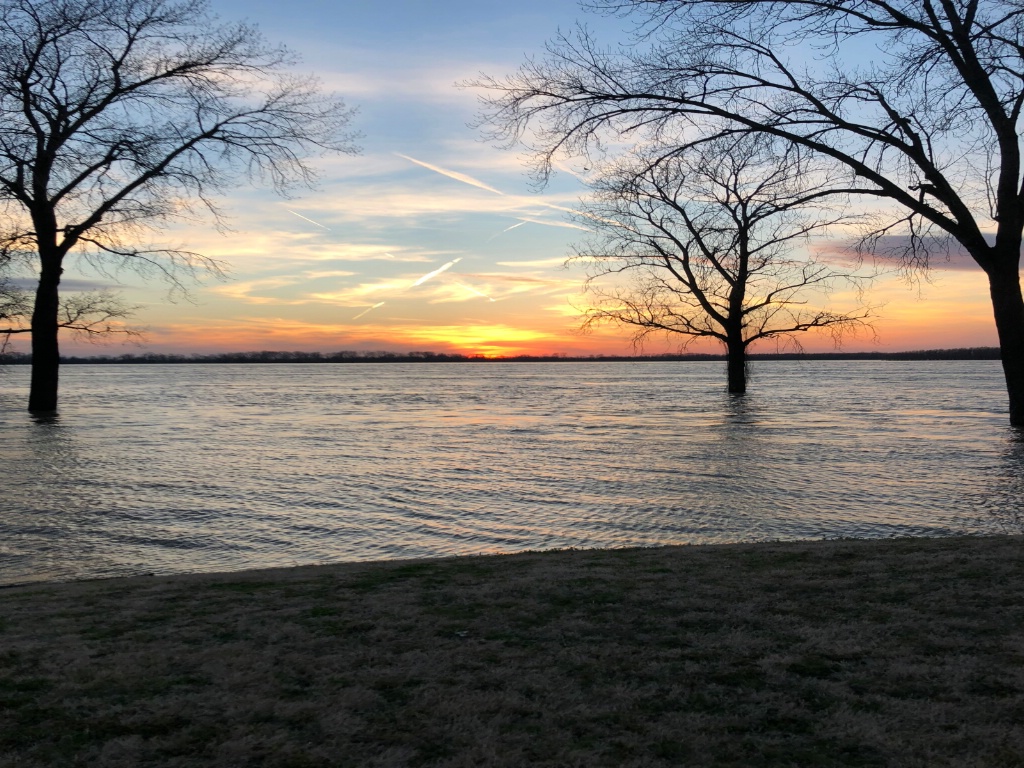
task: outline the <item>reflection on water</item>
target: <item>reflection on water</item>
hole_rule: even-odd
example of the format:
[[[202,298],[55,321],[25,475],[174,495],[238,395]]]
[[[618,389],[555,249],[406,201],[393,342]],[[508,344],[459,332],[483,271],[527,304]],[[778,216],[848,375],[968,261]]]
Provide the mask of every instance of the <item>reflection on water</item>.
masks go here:
[[[0,582],[244,568],[302,563],[537,549],[834,537],[1021,531],[1024,514],[1024,439],[1006,423],[1002,374],[996,362],[857,362],[755,363],[754,390],[744,398],[725,395],[720,363],[454,364],[163,366],[69,366],[64,369],[61,416],[42,420],[23,412],[28,370],[16,367],[0,372],[0,458],[5,480],[0,505]]]
[[[1002,441],[997,462],[989,476],[986,488],[972,489],[968,497],[968,508],[973,509],[977,516],[978,524],[986,528],[994,527],[1002,533],[1024,534],[1024,428],[1007,428],[1006,439]]]

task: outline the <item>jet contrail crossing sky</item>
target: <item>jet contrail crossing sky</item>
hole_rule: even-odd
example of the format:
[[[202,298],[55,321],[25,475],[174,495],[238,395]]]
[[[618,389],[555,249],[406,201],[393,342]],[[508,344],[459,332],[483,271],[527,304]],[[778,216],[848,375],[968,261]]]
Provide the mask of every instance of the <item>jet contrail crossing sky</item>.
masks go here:
[[[331,231],[329,228],[309,218],[290,209],[285,208],[285,210],[297,217],[306,221],[318,227],[327,231]]]
[[[432,278],[448,270],[457,263],[462,260],[460,257],[448,262],[437,269],[421,277],[413,283],[413,287],[421,285]]]

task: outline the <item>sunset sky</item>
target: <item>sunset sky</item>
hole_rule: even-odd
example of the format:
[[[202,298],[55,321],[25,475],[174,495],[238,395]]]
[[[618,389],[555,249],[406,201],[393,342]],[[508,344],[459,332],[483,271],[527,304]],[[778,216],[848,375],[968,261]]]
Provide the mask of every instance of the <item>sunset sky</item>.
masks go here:
[[[286,201],[263,189],[242,189],[224,202],[232,232],[224,234],[207,225],[174,230],[171,242],[224,261],[228,279],[207,278],[192,288],[192,300],[168,300],[167,286],[126,272],[108,277],[76,267],[68,270],[66,288],[120,284],[130,302],[144,305],[136,321],[149,330],[143,348],[96,347],[63,340],[65,353],[201,352],[234,350],[431,350],[493,355],[528,353],[629,354],[629,332],[614,327],[590,336],[578,334],[582,270],[561,267],[572,243],[585,233],[565,214],[585,190],[573,173],[562,172],[540,193],[532,188],[519,154],[488,145],[469,124],[478,110],[476,92],[455,85],[480,74],[510,74],[528,55],[540,53],[545,40],[581,18],[609,42],[623,38],[624,21],[580,13],[575,0],[521,0],[515,4],[457,0],[392,0],[385,4],[260,0],[214,0],[214,9],[226,20],[247,19],[303,56],[302,67],[359,110],[353,127],[362,133],[360,156],[326,158],[317,162],[323,176],[317,189]],[[996,344],[987,289],[981,271],[969,266],[934,270],[931,281],[910,285],[894,276],[879,281],[868,299],[878,305],[877,343],[867,336],[847,341],[845,350],[895,350]],[[830,339],[805,338],[807,350],[832,349]],[[648,352],[676,350],[678,341],[649,344]],[[712,346],[692,346],[693,351],[718,351]]]

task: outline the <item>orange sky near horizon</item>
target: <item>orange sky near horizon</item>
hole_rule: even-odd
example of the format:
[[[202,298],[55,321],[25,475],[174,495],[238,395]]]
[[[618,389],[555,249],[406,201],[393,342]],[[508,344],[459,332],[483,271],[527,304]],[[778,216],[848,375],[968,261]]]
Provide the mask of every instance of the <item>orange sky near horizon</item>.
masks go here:
[[[268,0],[214,0],[212,7],[226,19],[248,18],[304,56],[302,72],[312,72],[359,110],[354,127],[364,134],[362,155],[317,160],[322,179],[316,188],[286,201],[261,188],[240,187],[223,201],[229,232],[220,232],[211,221],[190,222],[163,233],[169,246],[190,248],[225,264],[227,280],[207,276],[188,287],[192,299],[169,301],[167,284],[130,272],[108,272],[79,261],[68,266],[65,290],[111,287],[122,291],[127,303],[141,305],[134,324],[146,330],[143,345],[89,344],[65,335],[61,342],[64,354],[197,353],[267,350],[456,352],[469,355],[634,354],[629,329],[607,326],[587,335],[579,332],[584,269],[562,265],[586,230],[567,216],[585,192],[586,169],[565,164],[542,191],[532,187],[518,152],[486,145],[470,125],[479,109],[476,92],[456,85],[481,73],[509,74],[558,30],[582,19],[610,41],[622,37],[622,19],[581,13],[576,0],[525,0],[514,7],[456,1],[428,4],[400,0],[393,14],[362,7],[325,7],[300,0],[284,8]],[[912,286],[894,274],[877,280],[865,298],[877,307],[874,331],[844,340],[844,351],[892,351],[996,345],[996,337],[985,277],[974,265],[938,263],[927,280]],[[807,351],[833,351],[832,337],[805,333],[799,338]],[[647,353],[678,352],[682,339],[654,338],[644,348]],[[857,297],[836,294],[830,299],[835,310],[852,309]],[[717,343],[690,344],[692,352],[720,352]],[[774,351],[770,341],[752,351]]]
[[[589,333],[580,333],[578,314],[570,302],[579,302],[578,286],[567,286],[567,293],[539,303],[530,296],[516,297],[503,302],[480,302],[467,311],[426,303],[401,306],[387,315],[388,302],[363,317],[358,325],[349,318],[334,323],[308,311],[271,304],[249,306],[246,313],[217,317],[208,306],[180,303],[160,307],[141,345],[110,344],[98,345],[66,340],[61,347],[68,354],[178,353],[189,354],[264,350],[287,351],[431,351],[495,357],[521,355],[615,355],[680,351],[681,338],[665,336],[650,339],[642,349],[633,348],[629,330],[609,324]],[[842,341],[841,351],[900,351],[922,349],[995,346],[997,342],[984,277],[981,272],[934,270],[930,281],[913,286],[894,276],[877,282],[867,296],[878,305],[872,328]],[[799,337],[806,352],[835,351],[831,336],[809,333]],[[718,353],[722,349],[716,342],[704,340],[690,344],[685,351]],[[778,349],[773,341],[765,341],[751,350],[769,352]]]

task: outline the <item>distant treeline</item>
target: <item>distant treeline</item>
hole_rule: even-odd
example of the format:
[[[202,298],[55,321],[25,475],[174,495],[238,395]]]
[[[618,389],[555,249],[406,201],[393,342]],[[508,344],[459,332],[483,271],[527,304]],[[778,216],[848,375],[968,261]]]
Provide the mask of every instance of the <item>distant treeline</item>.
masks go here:
[[[718,361],[725,360],[725,356],[716,354],[671,354],[623,356],[591,355],[587,356],[551,355],[523,355],[503,357],[426,352],[397,353],[381,351],[344,351],[332,353],[289,351],[260,351],[187,355],[157,353],[60,357],[63,364],[241,364],[264,363],[276,364],[297,363],[409,363],[432,362],[486,363],[493,362],[575,362]],[[753,360],[999,360],[1000,356],[998,347],[981,347],[893,352],[765,353],[748,355]],[[27,364],[31,362],[31,354],[10,353],[0,358],[0,362],[8,364]]]

